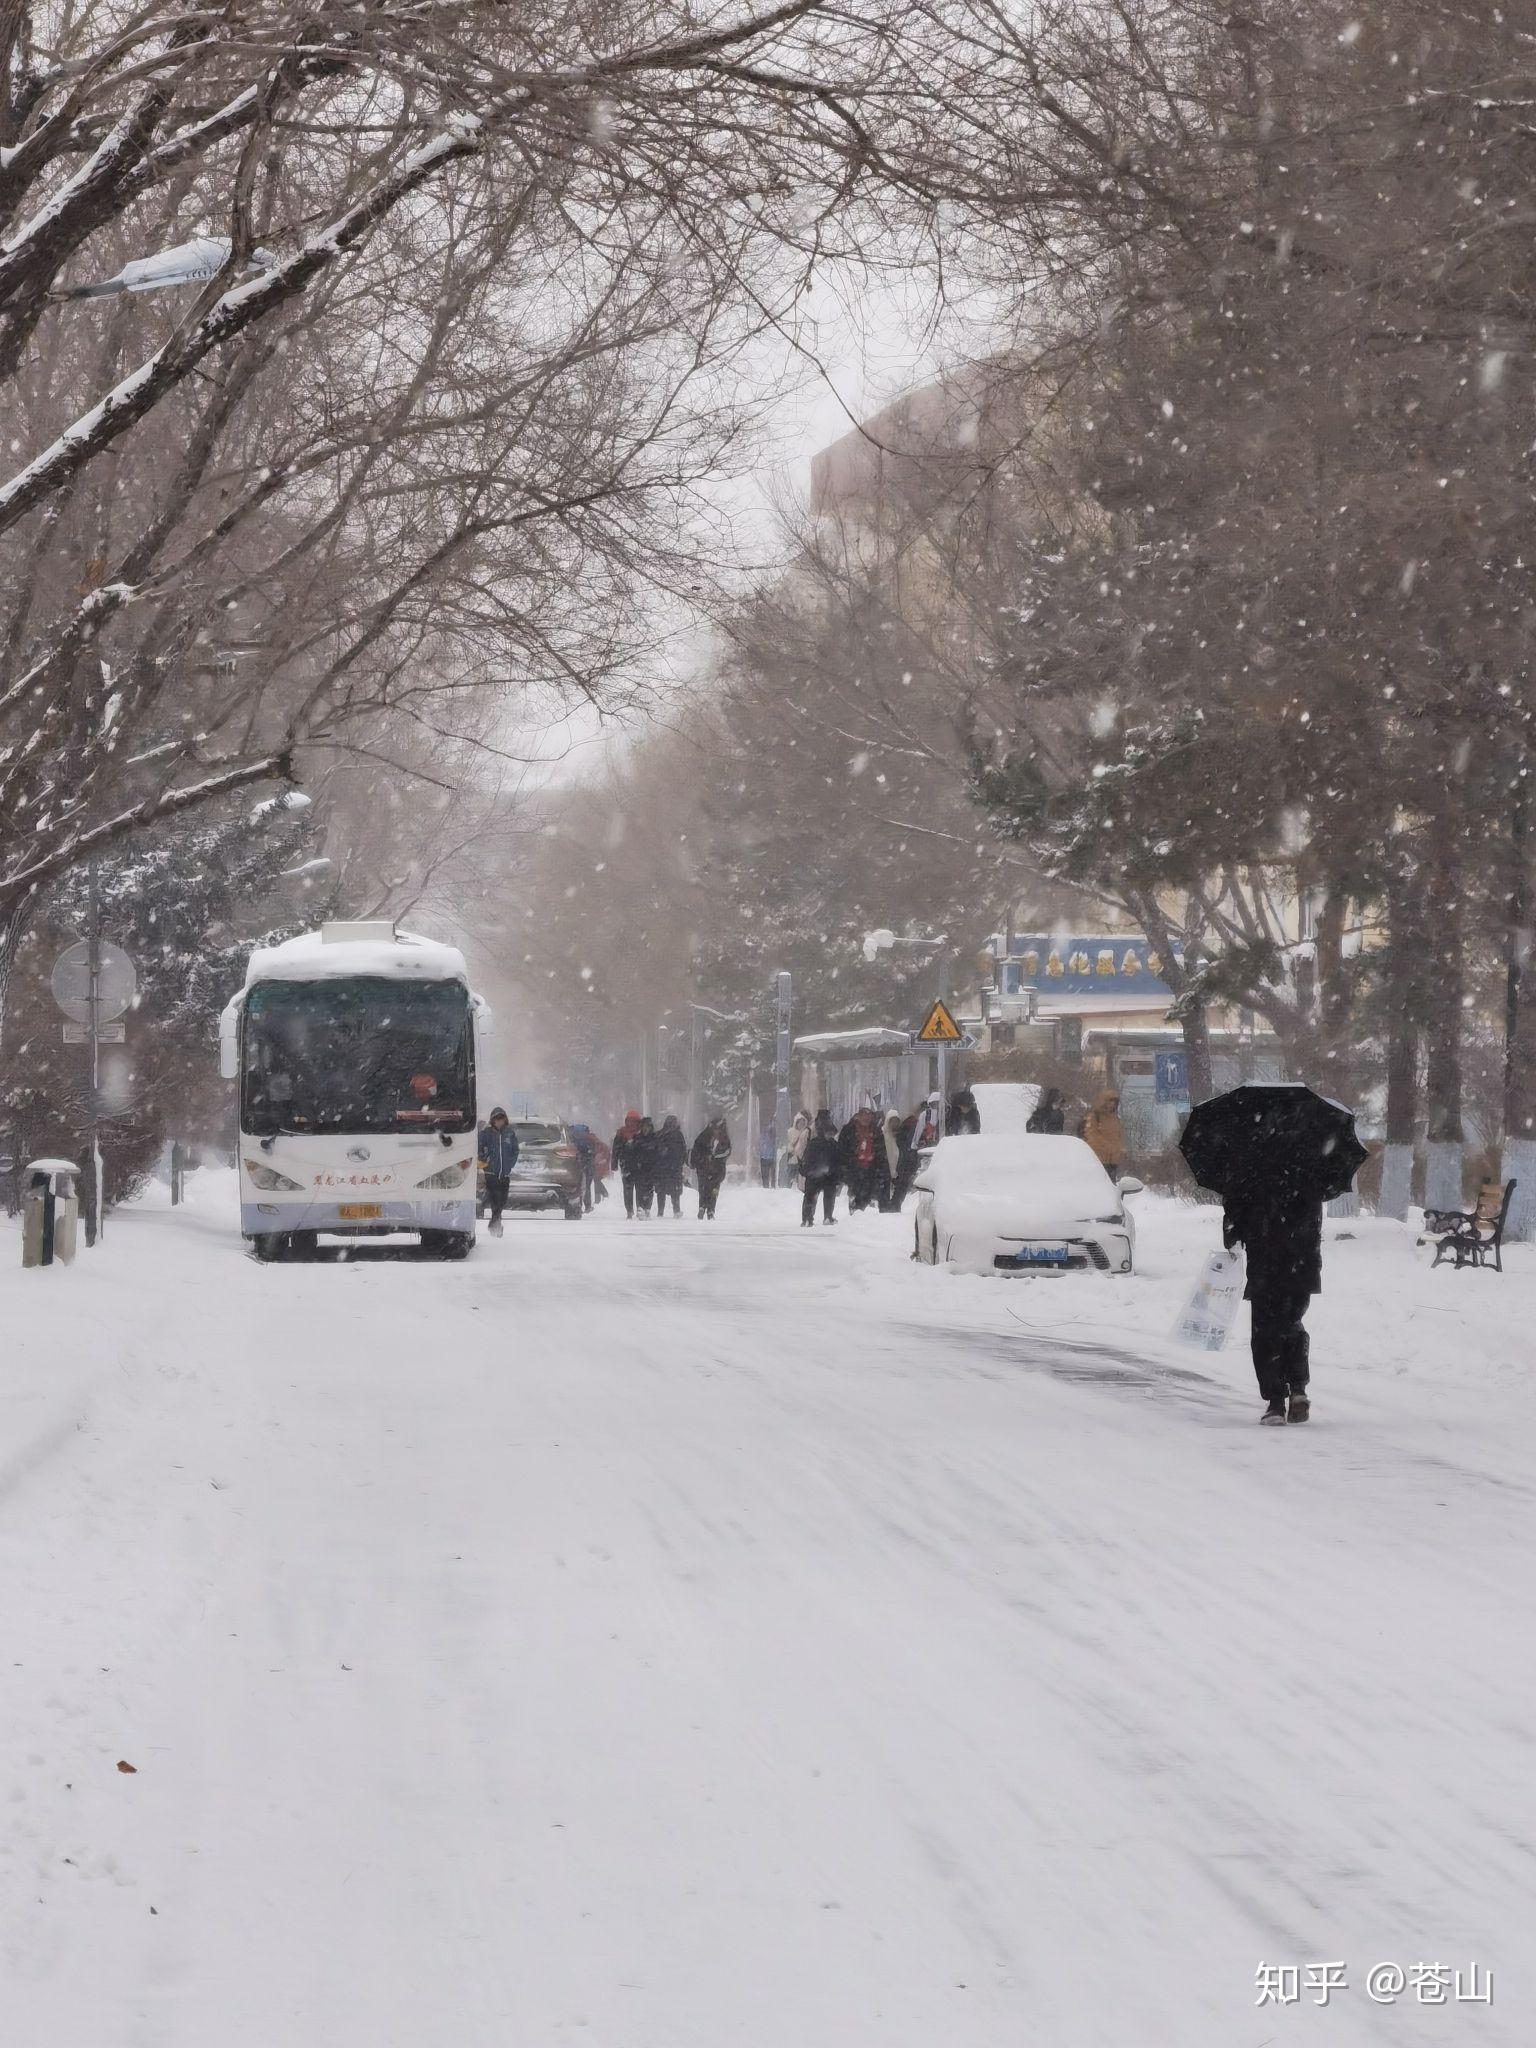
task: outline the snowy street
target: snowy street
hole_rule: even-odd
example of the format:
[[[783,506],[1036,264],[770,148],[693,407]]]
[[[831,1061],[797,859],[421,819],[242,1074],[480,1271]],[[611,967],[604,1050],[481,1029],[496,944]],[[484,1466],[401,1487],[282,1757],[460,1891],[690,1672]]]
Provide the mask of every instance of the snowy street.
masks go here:
[[[0,1497],[5,1614],[4,2040],[28,2048],[884,2048],[1202,2048],[1528,2040],[1536,1943],[1532,1737],[1536,1255],[1521,1247],[1507,1275],[1431,1273],[1400,1225],[1332,1225],[1314,1333],[1315,1423],[1265,1432],[1244,1346],[1206,1359],[1166,1336],[1216,1214],[1146,1197],[1136,1278],[971,1280],[909,1264],[910,1220],[870,1217],[802,1233],[795,1198],[727,1187],[717,1224],[520,1219],[459,1267],[361,1254],[348,1264],[260,1267],[241,1251],[230,1175],[202,1172],[178,1212],[155,1189],[69,1270],[21,1272],[7,1232],[0,1292],[8,1402]],[[1492,1970],[1493,2004],[1373,2003],[1365,1972],[1383,1962]],[[1258,1964],[1346,1964],[1330,2004],[1256,2005]]]

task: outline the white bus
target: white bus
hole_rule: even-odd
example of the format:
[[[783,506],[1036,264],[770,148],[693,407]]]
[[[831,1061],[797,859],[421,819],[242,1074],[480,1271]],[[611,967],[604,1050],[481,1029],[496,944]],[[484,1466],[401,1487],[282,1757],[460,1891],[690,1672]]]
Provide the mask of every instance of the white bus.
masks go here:
[[[409,1231],[446,1257],[463,1257],[474,1244],[477,1126],[476,1041],[490,1026],[489,1010],[469,988],[463,955],[451,947],[373,922],[334,923],[251,955],[244,986],[221,1018],[221,1070],[238,1084],[240,1227],[260,1260],[309,1254],[319,1234],[361,1237]]]

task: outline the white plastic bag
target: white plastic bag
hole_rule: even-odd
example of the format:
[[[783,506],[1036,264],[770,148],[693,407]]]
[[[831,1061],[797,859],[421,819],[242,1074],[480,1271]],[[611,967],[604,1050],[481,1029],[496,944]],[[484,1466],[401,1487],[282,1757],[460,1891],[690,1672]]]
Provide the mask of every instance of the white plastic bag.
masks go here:
[[[1245,1260],[1241,1249],[1215,1251],[1207,1258],[1194,1288],[1175,1323],[1173,1334],[1178,1340],[1197,1349],[1212,1352],[1224,1349],[1237,1316],[1246,1280]]]

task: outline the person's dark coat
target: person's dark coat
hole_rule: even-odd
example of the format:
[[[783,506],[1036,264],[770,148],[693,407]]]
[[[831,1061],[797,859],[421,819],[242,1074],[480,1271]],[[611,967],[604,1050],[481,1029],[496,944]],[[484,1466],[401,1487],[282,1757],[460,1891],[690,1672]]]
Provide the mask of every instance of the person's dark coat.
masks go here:
[[[1026,1131],[1036,1134],[1063,1134],[1065,1129],[1065,1110],[1060,1091],[1047,1086],[1043,1091],[1037,1105],[1026,1122]]]
[[[956,1092],[951,1098],[945,1115],[945,1135],[980,1134],[981,1126],[979,1110],[972,1092],[967,1088]]]
[[[841,1156],[837,1131],[829,1111],[819,1111],[801,1157],[800,1172],[803,1182],[820,1184],[830,1179],[834,1181],[840,1179]]]
[[[922,1163],[922,1158],[917,1141],[920,1124],[920,1110],[914,1110],[900,1121],[897,1132],[898,1154],[898,1168],[892,1191],[892,1200],[898,1208],[911,1186]]]
[[[685,1136],[676,1117],[668,1115],[655,1139],[655,1176],[659,1184],[670,1186],[675,1183],[680,1185],[687,1160],[687,1145]]]
[[[1223,1202],[1223,1240],[1229,1250],[1241,1244],[1246,1254],[1247,1278],[1245,1296],[1249,1301],[1279,1299],[1301,1303],[1321,1291],[1322,1202],[1290,1192],[1256,1189]]]
[[[638,1190],[648,1193],[655,1185],[659,1137],[651,1118],[643,1117],[635,1134],[627,1141],[627,1161],[626,1172],[632,1174]]]
[[[732,1146],[725,1120],[720,1118],[711,1121],[695,1139],[689,1155],[689,1162],[701,1182],[708,1181],[719,1182],[724,1178]]]
[[[633,1180],[635,1173],[632,1149],[633,1142],[639,1132],[641,1120],[638,1112],[633,1110],[627,1113],[623,1123],[614,1136],[610,1150],[611,1169],[616,1172],[625,1180]]]
[[[490,1177],[505,1179],[509,1177],[516,1165],[519,1154],[519,1140],[515,1129],[509,1122],[499,1128],[489,1122],[479,1132],[477,1152],[479,1163]],[[500,1112],[492,1111],[493,1117]]]

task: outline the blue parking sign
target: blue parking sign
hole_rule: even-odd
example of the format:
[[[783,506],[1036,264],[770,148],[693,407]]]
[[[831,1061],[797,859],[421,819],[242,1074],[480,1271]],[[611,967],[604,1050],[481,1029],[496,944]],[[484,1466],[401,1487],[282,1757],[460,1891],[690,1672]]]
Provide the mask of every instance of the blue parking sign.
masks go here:
[[[1160,1051],[1155,1054],[1155,1100],[1161,1104],[1188,1104],[1187,1054],[1182,1050],[1174,1051]]]

